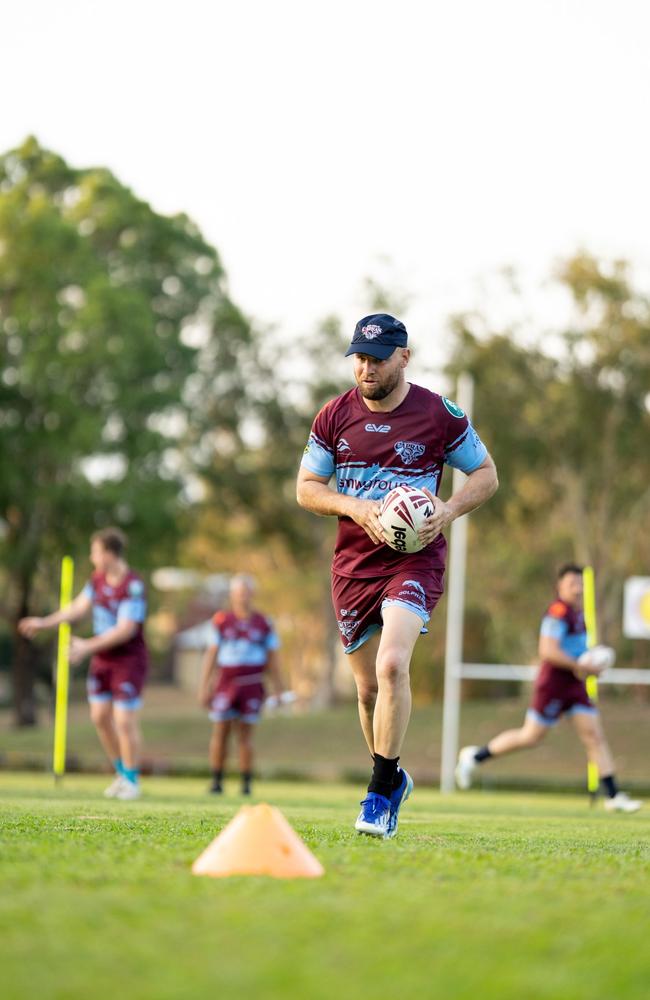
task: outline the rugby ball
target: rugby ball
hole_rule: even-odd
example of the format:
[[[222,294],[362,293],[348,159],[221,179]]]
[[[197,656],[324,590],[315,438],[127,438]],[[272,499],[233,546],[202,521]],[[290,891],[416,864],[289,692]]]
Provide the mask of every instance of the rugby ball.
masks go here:
[[[593,669],[598,672],[603,672],[613,667],[616,659],[616,653],[612,648],[602,645],[596,645],[585,652],[578,658],[578,662],[581,666]]]
[[[382,503],[379,514],[379,520],[385,534],[385,542],[393,549],[402,553],[416,553],[426,546],[417,535],[420,529],[434,512],[434,506],[430,498],[420,490],[409,486],[399,486],[388,493]]]

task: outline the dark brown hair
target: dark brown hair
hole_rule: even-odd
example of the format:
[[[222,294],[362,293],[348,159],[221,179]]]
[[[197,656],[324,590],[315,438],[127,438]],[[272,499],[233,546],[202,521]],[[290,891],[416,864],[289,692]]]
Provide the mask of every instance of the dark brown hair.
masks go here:
[[[104,549],[114,554],[119,557],[124,554],[127,544],[127,539],[125,534],[117,527],[108,527],[97,531],[91,537],[91,542],[96,541],[100,542]]]
[[[558,582],[565,576],[569,574],[576,574],[582,576],[583,571],[583,567],[574,563],[566,563],[559,567],[557,574],[557,580]]]

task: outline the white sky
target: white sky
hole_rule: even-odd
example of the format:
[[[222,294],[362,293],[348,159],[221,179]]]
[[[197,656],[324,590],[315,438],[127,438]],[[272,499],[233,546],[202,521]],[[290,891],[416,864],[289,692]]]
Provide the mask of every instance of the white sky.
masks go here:
[[[339,313],[352,328],[363,305],[359,292],[365,275],[382,277],[414,296],[405,318],[416,344],[437,347],[445,314],[481,301],[480,280],[487,277],[488,304],[498,313],[500,300],[491,277],[503,265],[515,265],[531,289],[541,283],[557,258],[581,246],[603,255],[629,257],[647,274],[650,270],[650,128],[650,5],[643,0],[448,0],[444,2],[365,0],[110,0],[23,0],[3,10],[0,59],[0,149],[7,150],[31,133],[77,166],[104,164],[160,212],[188,211],[221,254],[237,304],[263,322],[276,323],[287,336],[305,335],[324,314]],[[563,301],[546,286],[528,301],[542,322],[554,322]]]

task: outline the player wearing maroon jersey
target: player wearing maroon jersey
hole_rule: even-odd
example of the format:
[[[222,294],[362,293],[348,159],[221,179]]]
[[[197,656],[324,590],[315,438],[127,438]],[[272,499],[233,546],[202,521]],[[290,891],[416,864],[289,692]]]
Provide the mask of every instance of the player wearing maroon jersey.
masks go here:
[[[582,567],[567,563],[559,569],[557,583],[557,596],[547,610],[542,621],[539,640],[540,669],[535,682],[532,701],[522,728],[502,732],[483,747],[467,746],[460,751],[456,772],[457,783],[461,789],[469,789],[476,767],[489,759],[537,745],[563,714],[571,718],[590,762],[595,763],[606,795],[605,806],[609,811],[636,812],[642,804],[618,789],[612,755],[601,726],[598,710],[587,694],[585,679],[590,674],[598,674],[614,662],[613,650],[609,650],[609,656],[601,655],[608,647],[589,650],[582,606],[583,596]]]
[[[332,598],[344,649],[348,653],[357,688],[361,727],[374,762],[372,775],[356,826],[359,831],[383,838],[396,834],[399,809],[413,787],[408,773],[397,765],[411,709],[409,667],[413,648],[443,591],[446,544],[442,531],[456,518],[480,506],[498,487],[494,464],[463,411],[446,398],[405,380],[410,355],[404,324],[386,313],[364,317],[357,325],[347,355],[352,355],[356,387],[326,404],[315,419],[298,476],[297,503],[315,514],[339,517],[332,572]],[[399,484],[419,487],[429,494],[435,510],[420,534],[427,547],[414,554],[400,554],[387,546],[378,518],[381,498]],[[445,503],[437,495],[445,463],[461,470],[469,476],[462,489]],[[328,485],[334,476],[335,490]]]
[[[213,724],[209,753],[212,776],[211,793],[221,794],[229,740],[233,724],[237,726],[242,794],[250,795],[253,770],[253,730],[260,717],[265,698],[264,675],[269,672],[278,699],[285,694],[280,674],[277,655],[279,640],[271,622],[252,607],[253,580],[245,575],[238,575],[232,578],[230,589],[230,610],[218,611],[213,618],[214,639],[204,655],[199,697],[202,704],[210,709],[209,717]]]
[[[126,538],[118,528],[108,528],[94,534],[91,540],[90,559],[95,571],[81,593],[64,609],[42,618],[32,617],[23,619],[18,625],[22,634],[30,638],[39,631],[55,627],[64,622],[77,623],[92,611],[94,637],[86,639],[72,636],[70,646],[70,664],[80,664],[88,655],[92,657],[87,682],[91,716],[101,742],[116,770],[116,778],[105,792],[106,796],[126,800],[140,798],[138,761],[141,741],[138,716],[142,701],[141,696],[148,665],[148,656],[143,634],[143,624],[146,613],[145,587],[142,579],[130,569],[124,557]]]

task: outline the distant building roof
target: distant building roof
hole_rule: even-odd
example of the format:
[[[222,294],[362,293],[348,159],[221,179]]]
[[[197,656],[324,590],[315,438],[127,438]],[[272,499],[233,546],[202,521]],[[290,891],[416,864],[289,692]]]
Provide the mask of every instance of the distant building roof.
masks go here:
[[[204,649],[213,644],[214,638],[214,634],[211,617],[198,624],[177,633],[175,637],[175,643],[177,647],[185,649]]]

